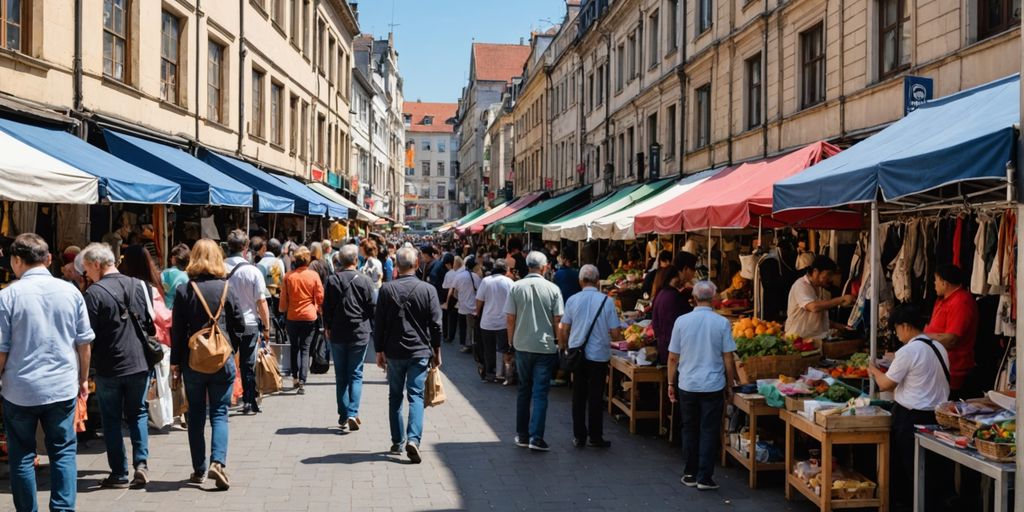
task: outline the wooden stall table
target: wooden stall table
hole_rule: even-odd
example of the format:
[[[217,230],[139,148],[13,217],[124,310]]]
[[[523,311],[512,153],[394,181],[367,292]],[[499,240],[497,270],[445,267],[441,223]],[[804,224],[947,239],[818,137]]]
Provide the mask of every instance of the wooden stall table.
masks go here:
[[[1012,462],[1002,463],[989,460],[980,455],[977,451],[959,449],[942,442],[932,434],[916,433],[915,438],[915,466],[914,484],[915,488],[913,512],[924,512],[926,467],[925,462],[925,452],[930,451],[959,464],[980,473],[985,477],[992,479],[995,483],[994,510],[998,512],[1007,512],[1010,506],[1009,493],[1009,484],[1015,479],[1016,465]],[[988,486],[986,484],[983,510],[989,510]]]
[[[880,427],[865,427],[853,429],[828,429],[796,412],[780,410],[779,417],[786,423],[786,454],[785,467],[786,473],[785,496],[788,501],[792,499],[792,490],[795,488],[823,512],[829,512],[835,509],[860,508],[876,508],[881,512],[887,512],[889,507],[889,458],[891,426]],[[831,494],[833,445],[876,445],[876,497],[872,499],[833,499]],[[794,462],[795,431],[800,431],[821,443],[821,468],[822,496],[818,495],[793,473]]]
[[[766,404],[764,396],[757,394],[734,393],[732,397],[732,405],[747,414],[749,418],[748,437],[750,441],[750,447],[748,455],[743,455],[741,451],[735,448],[728,442],[728,438],[723,434],[722,466],[727,466],[727,456],[730,455],[749,471],[749,479],[748,484],[750,488],[757,488],[757,474],[761,471],[778,471],[787,469],[783,462],[775,463],[763,463],[756,460],[756,449],[757,429],[759,417],[779,417],[779,408],[771,407]]]
[[[665,390],[666,378],[665,371],[654,366],[638,366],[623,358],[612,356],[609,363],[610,371],[608,382],[608,410],[611,415],[618,407],[629,419],[629,433],[636,433],[636,421],[649,419],[658,421],[659,433],[663,430],[665,399]],[[659,409],[651,411],[638,409],[637,404],[640,384],[653,384],[657,386]],[[624,380],[630,381],[631,385],[624,400],[616,396],[615,390],[618,383]]]

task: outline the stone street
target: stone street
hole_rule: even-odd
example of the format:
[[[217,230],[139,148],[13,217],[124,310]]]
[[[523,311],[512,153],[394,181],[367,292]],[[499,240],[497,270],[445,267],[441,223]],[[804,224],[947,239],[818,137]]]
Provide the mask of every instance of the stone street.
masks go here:
[[[806,500],[784,501],[780,477],[763,476],[762,490],[747,489],[745,471],[732,468],[715,470],[721,490],[703,493],[680,485],[681,455],[661,437],[628,434],[626,423],[606,416],[606,437],[614,443],[609,450],[577,449],[572,446],[569,388],[552,389],[546,437],[553,451],[537,454],[513,445],[515,389],[479,382],[471,356],[460,354],[446,345],[445,366],[448,402],[426,411],[422,465],[411,465],[406,458],[388,454],[387,389],[383,372],[367,363],[359,432],[343,433],[336,426],[333,373],[312,377],[303,397],[290,391],[264,399],[262,415],[231,417],[228,468],[232,486],[228,492],[216,492],[209,481],[200,489],[186,482],[191,470],[186,432],[176,430],[150,436],[150,465],[152,481],[146,490],[98,490],[96,484],[108,471],[101,438],[80,446],[78,508],[83,511],[302,511],[567,510],[718,511],[813,510]],[[0,510],[12,510],[8,480],[0,481]],[[47,471],[39,472],[41,488],[47,488]],[[41,509],[46,509],[47,491],[39,495]]]

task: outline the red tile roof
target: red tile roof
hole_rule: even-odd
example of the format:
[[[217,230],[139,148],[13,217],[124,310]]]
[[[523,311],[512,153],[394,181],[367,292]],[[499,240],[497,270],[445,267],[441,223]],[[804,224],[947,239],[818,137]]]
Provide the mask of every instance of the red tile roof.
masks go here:
[[[529,45],[473,43],[473,61],[475,68],[475,79],[483,81],[491,81],[508,82],[514,77],[522,75],[524,65],[530,55],[531,49]]]
[[[412,115],[411,123],[406,129],[407,132],[421,133],[453,133],[453,125],[445,122],[455,116],[457,111],[457,103],[449,103],[411,102],[406,101],[403,106],[403,115]],[[432,116],[432,123],[429,125],[423,125],[423,118],[426,116]]]

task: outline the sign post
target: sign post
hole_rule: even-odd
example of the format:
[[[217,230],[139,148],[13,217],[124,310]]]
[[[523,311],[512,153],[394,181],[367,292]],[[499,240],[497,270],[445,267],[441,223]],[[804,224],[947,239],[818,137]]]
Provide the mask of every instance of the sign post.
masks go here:
[[[932,78],[913,76],[906,76],[904,79],[904,116],[915,110],[927,101],[933,99],[934,89]]]
[[[660,173],[661,155],[660,155],[662,147],[659,142],[655,142],[650,145],[649,150],[648,165],[649,163],[649,177],[651,181],[660,179]]]

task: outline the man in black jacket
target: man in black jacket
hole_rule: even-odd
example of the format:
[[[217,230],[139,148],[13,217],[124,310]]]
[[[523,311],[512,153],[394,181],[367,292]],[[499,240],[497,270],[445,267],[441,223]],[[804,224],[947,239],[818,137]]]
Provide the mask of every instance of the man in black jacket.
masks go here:
[[[323,311],[327,337],[330,341],[335,370],[337,407],[339,416],[339,425],[352,431],[359,430],[361,423],[358,413],[361,398],[363,362],[372,333],[372,324],[375,308],[374,299],[375,285],[365,274],[357,270],[358,258],[358,246],[349,244],[343,246],[337,252],[335,268],[342,269],[328,278]]]
[[[421,460],[419,449],[423,427],[424,391],[428,367],[441,365],[442,312],[434,287],[416,278],[417,252],[412,248],[402,248],[397,252],[398,279],[384,284],[380,291],[375,316],[375,332],[374,338],[378,367],[386,369],[389,383],[389,418],[392,440],[391,453],[400,453],[403,443],[410,461],[418,464]],[[402,404],[406,394],[410,405],[407,427],[403,426]]]

